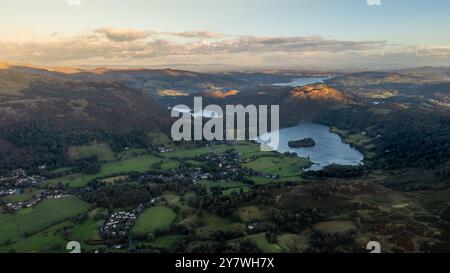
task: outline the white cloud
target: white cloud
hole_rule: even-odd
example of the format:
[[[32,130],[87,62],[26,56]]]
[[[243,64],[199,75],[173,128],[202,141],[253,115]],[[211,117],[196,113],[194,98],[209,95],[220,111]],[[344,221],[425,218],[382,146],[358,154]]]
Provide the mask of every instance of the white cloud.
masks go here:
[[[366,0],[368,5],[371,6],[381,6],[382,4],[382,0]]]
[[[126,42],[144,39],[150,36],[152,32],[136,30],[128,29],[106,28],[102,28],[94,30],[94,32],[102,34],[107,38],[112,41],[115,42]]]
[[[109,64],[137,64],[183,62],[192,62],[213,63],[217,61],[232,64],[238,62],[248,65],[261,65],[265,63],[276,64],[303,64],[307,62],[314,64],[335,63],[347,60],[354,63],[360,63],[380,61],[389,61],[389,58],[401,61],[417,60],[425,63],[429,60],[448,60],[450,56],[450,47],[442,46],[423,46],[415,47],[409,46],[391,45],[384,41],[357,41],[329,39],[318,36],[273,37],[259,36],[232,36],[204,31],[178,32],[159,32],[144,30],[105,28],[101,28],[84,32],[74,36],[50,35],[48,37],[24,40],[0,40],[0,60],[4,60],[56,65]]]
[[[80,6],[81,4],[81,0],[67,0],[67,4],[70,6]]]

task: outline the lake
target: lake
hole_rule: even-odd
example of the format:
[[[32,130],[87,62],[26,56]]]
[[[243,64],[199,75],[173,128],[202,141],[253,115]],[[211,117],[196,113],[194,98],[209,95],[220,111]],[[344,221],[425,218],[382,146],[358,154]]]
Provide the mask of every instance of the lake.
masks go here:
[[[316,83],[322,83],[326,80],[333,78],[333,76],[328,76],[326,77],[309,77],[295,78],[290,81],[292,82],[282,83],[276,83],[272,85],[274,86],[279,86],[296,87],[303,86]]]
[[[208,118],[221,118],[223,115],[213,111],[204,110],[204,108],[202,111],[194,113],[191,109],[184,108],[182,107],[176,106],[172,108],[170,106],[169,109],[180,113],[189,113],[195,118],[199,117]]]
[[[301,157],[309,158],[315,164],[307,170],[320,170],[327,166],[334,164],[356,166],[362,165],[364,157],[362,153],[343,142],[339,135],[330,132],[330,128],[321,124],[311,123],[301,123],[296,126],[279,130],[280,140],[280,145],[275,150],[281,153],[290,152],[296,153]],[[304,139],[305,138],[312,138],[316,143],[316,147],[304,148],[290,148],[287,142]],[[267,138],[267,134],[262,136]]]

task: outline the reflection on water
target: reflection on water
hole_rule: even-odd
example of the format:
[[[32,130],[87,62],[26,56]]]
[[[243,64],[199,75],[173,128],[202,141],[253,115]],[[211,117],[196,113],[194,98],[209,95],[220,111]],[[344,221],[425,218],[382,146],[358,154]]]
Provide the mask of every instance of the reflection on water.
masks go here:
[[[322,83],[326,80],[333,78],[333,76],[329,76],[327,77],[312,77],[296,78],[291,80],[291,82],[285,83],[280,83],[272,84],[275,86],[281,86],[296,87],[303,86],[316,83]]]
[[[330,132],[330,128],[326,126],[314,123],[301,123],[296,126],[279,130],[280,144],[274,150],[282,153],[289,152],[297,153],[300,157],[309,157],[314,164],[309,170],[320,170],[327,166],[332,164],[358,166],[363,164],[364,155],[349,145],[342,142],[341,138],[336,134]],[[316,143],[316,147],[304,148],[292,148],[288,146],[289,141],[301,140],[299,139],[312,138]],[[268,135],[261,135],[262,139],[267,139]]]

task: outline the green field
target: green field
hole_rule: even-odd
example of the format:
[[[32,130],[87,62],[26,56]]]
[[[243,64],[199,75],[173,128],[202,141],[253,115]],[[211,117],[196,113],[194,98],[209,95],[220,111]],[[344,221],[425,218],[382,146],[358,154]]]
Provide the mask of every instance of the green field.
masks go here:
[[[24,202],[30,200],[33,196],[33,195],[38,193],[41,191],[34,190],[30,190],[26,189],[28,190],[20,194],[15,194],[3,197],[2,200],[6,201],[7,202]]]
[[[60,199],[55,199],[45,200],[33,209],[22,209],[15,214],[0,214],[0,244],[4,244],[8,240],[13,242],[28,234],[29,235],[36,233],[63,221],[87,212],[89,209],[90,205],[73,196],[68,196]]]
[[[277,244],[271,244],[267,239],[264,233],[253,235],[245,237],[255,243],[260,250],[264,253],[278,253],[282,252],[282,251],[281,247]]]
[[[227,182],[208,181],[202,181],[200,184],[206,188],[219,187],[224,189],[237,188],[246,186],[244,183],[240,182],[233,181]]]
[[[295,157],[289,157],[269,156],[265,156],[244,164],[245,167],[252,169],[256,171],[273,175],[278,175],[281,177],[291,177],[300,175],[302,173],[303,169],[309,166],[309,160],[305,158]]]
[[[115,159],[115,155],[114,153],[109,146],[109,145],[102,143],[97,143],[93,144],[80,146],[73,146],[69,148],[68,152],[69,158],[75,160],[83,158],[85,158],[93,156],[97,156],[100,161],[110,161]]]
[[[240,193],[242,188],[243,193],[244,192],[248,192],[250,190],[250,186],[247,185],[241,182],[233,181],[227,182],[207,181],[203,181],[202,180],[201,185],[209,189],[216,187],[219,188],[223,189],[222,193],[224,194],[222,195],[229,195],[233,193]]]
[[[165,170],[174,170],[179,167],[180,161],[175,159],[181,159],[190,158],[209,153],[223,153],[229,150],[233,150],[241,154],[244,160],[248,162],[244,165],[258,171],[264,171],[275,175],[279,174],[283,177],[291,177],[299,174],[304,167],[308,164],[306,159],[298,158],[287,158],[275,156],[275,154],[270,152],[261,152],[259,145],[254,144],[247,142],[241,142],[234,145],[228,145],[224,144],[205,147],[199,147],[186,145],[174,151],[162,154],[162,158],[158,156],[150,154],[144,154],[147,150],[130,150],[119,153],[116,158],[109,152],[110,148],[105,144],[95,144],[73,148],[72,147],[70,152],[73,158],[83,157],[95,154],[106,160],[115,160],[103,163],[98,174],[87,174],[75,173],[49,180],[48,184],[52,186],[58,185],[59,183],[74,188],[86,186],[90,182],[98,178],[108,178],[115,175],[120,175],[135,172],[141,173],[153,170],[159,170],[155,166],[156,163],[160,164],[160,169]],[[241,184],[234,186],[228,186],[224,187],[226,195],[236,191],[229,188],[242,188],[247,191],[246,185]],[[201,162],[190,160],[189,162],[195,165],[201,164]],[[57,172],[69,171],[69,168],[60,168]],[[280,164],[282,169],[273,166],[273,164]],[[265,182],[259,184],[269,183],[274,181]],[[212,186],[205,183],[207,187]]]
[[[209,153],[224,153],[228,150],[232,150],[234,146],[230,146],[223,144],[221,145],[215,145],[207,147],[192,147],[178,148],[177,150],[170,152],[164,153],[163,156],[167,158],[190,158],[198,156]]]
[[[69,187],[74,188],[86,186],[89,182],[97,178],[97,175],[93,175],[75,174],[65,176],[49,180],[48,180],[47,184],[51,186],[55,186],[60,183],[64,185],[69,185]]]
[[[161,169],[164,170],[174,170],[178,168],[180,164],[178,161],[168,160],[164,160],[161,165]]]
[[[70,167],[60,167],[62,168],[55,169],[50,172],[54,174],[59,174],[70,171],[74,168]]]
[[[132,232],[137,235],[145,235],[149,233],[153,232],[158,229],[163,229],[168,227],[172,224],[176,217],[176,214],[170,208],[166,207],[153,207],[144,211],[140,216]]]
[[[196,230],[196,234],[202,237],[206,238],[212,233],[219,231],[240,231],[245,230],[245,225],[238,223],[233,223],[230,219],[221,217],[211,213],[205,211],[200,212],[202,213],[191,214],[180,223],[188,227]]]
[[[308,244],[309,236],[292,234],[284,234],[277,237],[277,243],[281,248],[284,252],[295,253],[301,253],[305,251],[309,246]]]
[[[242,192],[248,192],[250,191],[250,187],[248,186],[244,186],[242,187],[232,188],[226,189],[222,191],[223,195],[228,196],[226,195],[238,194]]]
[[[62,222],[64,223],[57,224],[43,231],[29,237],[23,238],[22,237],[15,240],[13,244],[10,244],[0,247],[0,253],[7,253],[13,251],[19,253],[47,252],[62,252],[66,246],[67,242],[58,232],[66,227],[71,225],[70,222]]]
[[[100,236],[99,231],[102,226],[104,222],[103,220],[97,221],[92,220],[88,220],[80,224],[77,224],[71,229],[70,240],[73,240],[84,243],[89,240],[101,240]]]
[[[169,235],[161,237],[160,237],[152,241],[151,244],[156,247],[165,249],[168,248],[172,247],[174,244],[182,240],[182,239],[186,237],[183,235]]]
[[[115,160],[120,161],[133,158],[147,154],[148,154],[148,150],[143,148],[133,148],[131,149],[125,150],[118,153],[116,156]]]
[[[58,183],[67,184],[71,187],[80,187],[84,186],[94,179],[99,178],[103,178],[111,176],[116,174],[120,174],[134,172],[144,172],[149,171],[153,169],[153,165],[161,161],[161,159],[155,156],[151,155],[144,155],[120,161],[109,162],[103,164],[99,173],[94,175],[74,174],[50,180],[47,182],[51,185],[57,185]],[[170,164],[164,166],[175,166],[176,162],[166,159],[164,164]]]
[[[121,161],[110,162],[102,165],[101,172],[96,176],[100,177],[104,177],[109,176],[114,174],[134,172],[144,172],[148,171],[152,169],[152,165],[162,160],[152,155],[145,155]]]
[[[77,241],[82,243],[83,249],[89,250],[90,249],[96,249],[96,247],[88,245],[87,242],[91,240],[100,240],[99,230],[102,224],[102,221],[95,222],[91,220],[89,220],[81,224],[67,221],[52,226],[29,237],[21,237],[13,243],[0,247],[0,253],[4,253],[13,251],[21,253],[40,252],[60,252],[67,253],[65,248],[68,241]]]

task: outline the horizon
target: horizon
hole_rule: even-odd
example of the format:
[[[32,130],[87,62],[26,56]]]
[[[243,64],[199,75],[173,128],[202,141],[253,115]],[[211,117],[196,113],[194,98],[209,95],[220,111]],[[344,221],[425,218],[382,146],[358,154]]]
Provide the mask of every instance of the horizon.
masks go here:
[[[238,4],[220,0],[188,2],[176,0],[163,2],[134,0],[132,5],[114,0],[108,2],[101,0],[48,0],[33,2],[20,0],[12,2],[2,2],[0,6],[4,13],[0,22],[0,43],[3,49],[0,53],[0,60],[19,63],[29,63],[45,66],[92,66],[103,67],[126,66],[130,67],[223,66],[242,67],[252,69],[288,68],[307,69],[396,69],[427,66],[450,66],[450,38],[442,35],[450,25],[450,20],[446,14],[450,7],[450,2],[442,0],[430,2],[419,0],[353,0],[342,3],[324,0],[246,1]]]
[[[188,63],[153,65],[138,65],[116,64],[108,65],[108,64],[52,65],[41,65],[33,63],[19,62],[11,62],[0,60],[0,69],[8,69],[16,67],[24,67],[34,69],[39,69],[56,72],[64,74],[71,74],[77,72],[67,72],[62,69],[71,69],[89,72],[100,69],[115,70],[169,70],[201,73],[242,72],[267,72],[271,71],[278,72],[290,72],[294,73],[302,71],[314,73],[342,73],[365,72],[394,72],[411,69],[430,68],[450,68],[450,65],[425,65],[383,68],[384,67],[365,67],[361,66],[349,67],[338,67],[325,69],[321,67],[285,66],[244,66],[221,64],[196,64]],[[210,66],[216,66],[213,68]]]

